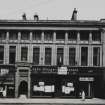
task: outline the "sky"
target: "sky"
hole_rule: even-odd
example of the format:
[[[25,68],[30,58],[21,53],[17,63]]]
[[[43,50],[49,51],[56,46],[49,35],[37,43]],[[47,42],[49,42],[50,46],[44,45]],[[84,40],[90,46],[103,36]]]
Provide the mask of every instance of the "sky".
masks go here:
[[[12,19],[16,20],[18,19],[22,19],[22,14],[25,13],[26,13],[27,17],[27,19],[33,19],[33,16],[34,14],[38,14],[40,19],[58,20],[67,20],[71,19],[72,13],[75,7],[77,9],[78,13],[78,20],[99,20],[104,18],[105,20],[105,0],[0,0],[0,19]]]

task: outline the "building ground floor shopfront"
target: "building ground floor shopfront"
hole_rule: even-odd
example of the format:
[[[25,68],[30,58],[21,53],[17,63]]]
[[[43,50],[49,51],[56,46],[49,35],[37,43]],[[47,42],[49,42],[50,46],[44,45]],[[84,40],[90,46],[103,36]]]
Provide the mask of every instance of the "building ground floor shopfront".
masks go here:
[[[3,69],[5,73],[7,69],[11,71],[12,72],[9,72],[5,75],[1,75],[0,76],[0,97],[17,98],[24,94],[25,95],[29,98],[34,98],[41,97],[46,98],[44,97],[59,98],[81,98],[82,93],[84,90],[86,98],[101,97],[103,93],[104,86],[103,85],[103,68],[98,68],[74,67],[60,67],[62,68],[50,66],[49,67],[45,66],[24,66],[22,64],[20,68],[19,66],[16,68],[8,68],[2,67],[0,73],[2,70],[2,74],[3,74]],[[15,69],[15,72],[13,72],[14,70],[12,69]]]

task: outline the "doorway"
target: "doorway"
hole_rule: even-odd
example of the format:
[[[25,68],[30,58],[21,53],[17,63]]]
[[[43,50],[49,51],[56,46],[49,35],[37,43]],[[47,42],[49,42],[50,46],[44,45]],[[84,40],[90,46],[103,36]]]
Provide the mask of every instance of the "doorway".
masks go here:
[[[26,81],[22,81],[19,86],[19,96],[22,95],[26,95],[27,97],[28,93],[28,83]]]

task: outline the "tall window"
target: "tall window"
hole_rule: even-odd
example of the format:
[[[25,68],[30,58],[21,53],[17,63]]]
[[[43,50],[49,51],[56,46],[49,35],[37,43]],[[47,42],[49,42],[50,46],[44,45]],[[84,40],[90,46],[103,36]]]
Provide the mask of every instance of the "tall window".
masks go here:
[[[53,36],[52,32],[45,32],[44,35],[44,40],[47,41],[52,41],[53,40]]]
[[[33,40],[37,40],[35,41],[41,40],[41,32],[40,31],[36,31],[32,33],[34,34],[32,36]]]
[[[87,41],[89,40],[89,32],[87,31],[80,31],[80,40]]]
[[[87,66],[88,62],[88,47],[82,47],[81,50],[81,66]]]
[[[33,48],[33,63],[36,65],[40,64],[39,63],[40,53],[40,49],[38,48]]]
[[[5,40],[6,38],[6,32],[2,31],[0,31],[0,40]]]
[[[101,32],[99,31],[93,31],[92,34],[92,40],[95,41],[101,41]]]
[[[51,56],[52,52],[51,48],[45,48],[45,65],[51,65]]]
[[[57,31],[59,32],[56,32],[56,40],[60,41],[64,41],[65,39],[65,32],[61,31]]]
[[[100,66],[100,48],[98,47],[94,47],[93,50],[93,66]]]
[[[23,31],[22,33],[21,31],[21,40],[29,40],[30,38],[30,33],[28,32]]]
[[[0,46],[0,64],[3,64],[4,58],[4,46]]]
[[[75,31],[70,31],[68,35],[68,40],[77,40],[77,32]]]
[[[9,39],[12,40],[17,40],[18,38],[18,32],[9,32]]]
[[[69,64],[70,66],[74,66],[76,62],[75,61],[75,48],[69,48]]]
[[[57,65],[59,66],[63,65],[63,55],[64,53],[63,48],[57,48]]]
[[[21,50],[21,61],[27,61],[28,51],[28,47],[22,47]]]
[[[15,64],[16,51],[16,46],[10,46],[9,51],[9,63],[11,64]]]

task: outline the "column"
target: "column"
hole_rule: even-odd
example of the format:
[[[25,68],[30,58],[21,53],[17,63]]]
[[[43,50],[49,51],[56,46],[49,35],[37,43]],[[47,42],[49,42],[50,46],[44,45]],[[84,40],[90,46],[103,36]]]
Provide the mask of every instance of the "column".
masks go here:
[[[9,64],[9,45],[7,44],[5,44],[4,49],[4,64]]]
[[[42,32],[41,35],[41,42],[44,43],[44,32]]]
[[[56,32],[54,32],[53,35],[53,42],[56,43]]]
[[[68,42],[68,32],[66,32],[65,35],[65,44],[69,43]]]
[[[10,41],[9,40],[9,32],[6,32],[6,42]]]
[[[32,34],[34,33],[30,32],[30,42],[32,42]]]
[[[45,57],[44,59],[45,52],[45,49],[43,43],[40,47],[40,60],[39,64],[41,65],[45,65],[44,64]]]
[[[64,63],[63,64],[65,65],[69,65],[69,48],[66,44],[64,47]]]
[[[31,88],[31,75],[30,77],[31,73],[30,68],[32,67],[29,68],[28,79],[28,98],[30,98]]]
[[[88,97],[91,97],[91,83],[88,83]]]
[[[93,43],[92,42],[92,32],[90,32],[89,35],[89,44]]]
[[[77,32],[77,44],[81,43],[80,42],[80,32]]]
[[[88,66],[92,66],[92,58],[93,60],[92,53],[92,47],[93,46],[89,45],[88,50]]]
[[[33,48],[32,44],[29,44],[28,49],[28,62],[31,63],[33,62]]]
[[[52,65],[56,65],[56,46],[54,44],[52,47]]]

